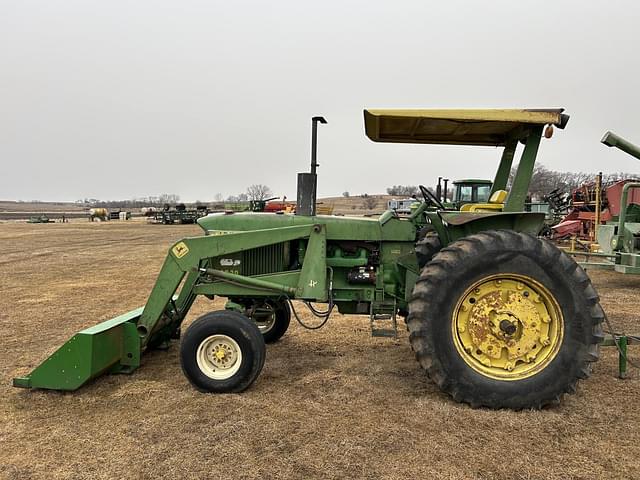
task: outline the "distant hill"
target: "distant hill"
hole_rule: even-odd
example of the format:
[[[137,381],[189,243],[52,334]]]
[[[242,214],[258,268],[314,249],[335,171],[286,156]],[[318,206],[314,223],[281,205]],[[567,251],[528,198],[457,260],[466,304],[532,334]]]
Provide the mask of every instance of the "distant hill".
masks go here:
[[[387,208],[387,202],[394,198],[398,199],[400,198],[388,195],[371,195],[367,198],[357,196],[345,197],[341,196],[337,197],[327,197],[318,199],[318,203],[325,205],[334,205],[333,214],[351,215],[378,214],[384,212]],[[370,201],[371,205],[366,203]]]

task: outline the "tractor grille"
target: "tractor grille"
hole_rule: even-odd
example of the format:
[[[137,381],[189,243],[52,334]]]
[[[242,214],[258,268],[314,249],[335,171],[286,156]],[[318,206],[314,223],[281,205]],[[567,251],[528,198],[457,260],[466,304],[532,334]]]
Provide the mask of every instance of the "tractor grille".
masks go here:
[[[289,242],[284,242],[249,250],[242,252],[242,261],[241,266],[242,275],[248,276],[272,273],[286,270],[289,260]]]

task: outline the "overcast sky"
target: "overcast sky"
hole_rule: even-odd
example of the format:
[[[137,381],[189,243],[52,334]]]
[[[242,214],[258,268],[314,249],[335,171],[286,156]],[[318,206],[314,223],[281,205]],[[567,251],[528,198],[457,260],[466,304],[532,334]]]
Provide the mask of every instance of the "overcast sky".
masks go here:
[[[178,193],[184,201],[212,200],[217,193],[226,196],[244,191],[249,184],[265,183],[278,195],[295,196],[296,172],[308,170],[310,152],[310,116],[323,115],[329,120],[319,131],[319,196],[383,192],[390,184],[434,184],[438,176],[492,178],[500,154],[496,148],[377,144],[366,139],[363,129],[363,108],[529,108],[565,107],[571,118],[567,128],[542,143],[538,161],[555,170],[640,172],[640,162],[598,142],[608,128],[640,145],[640,131],[635,120],[640,110],[639,80],[640,2],[528,1],[441,2],[305,1],[55,1],[0,0],[0,199],[75,200],[81,198],[122,199],[167,193]]]

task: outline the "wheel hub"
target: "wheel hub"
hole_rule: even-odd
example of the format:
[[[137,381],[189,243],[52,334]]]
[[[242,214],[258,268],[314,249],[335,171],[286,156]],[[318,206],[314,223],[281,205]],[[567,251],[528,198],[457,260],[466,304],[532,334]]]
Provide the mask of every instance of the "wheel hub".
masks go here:
[[[242,355],[239,345],[234,339],[226,335],[213,335],[204,340],[198,348],[196,355],[197,363],[202,372],[211,378],[221,380],[231,377],[237,372],[240,366]]]
[[[505,319],[500,321],[500,328],[505,335],[509,336],[513,335],[516,331],[517,327],[516,323]]]
[[[218,369],[225,369],[232,366],[237,356],[236,350],[231,343],[223,340],[219,340],[216,342],[212,342],[208,347],[208,354],[211,361]]]
[[[259,307],[255,307],[252,312],[249,316],[254,320],[260,331],[264,334],[271,330],[275,324],[276,318],[276,314],[275,310],[272,305],[266,303]]]
[[[545,367],[557,353],[562,339],[562,318],[560,309],[552,295],[547,289],[532,278],[513,274],[500,274],[488,277],[472,285],[463,295],[454,310],[453,319],[454,340],[465,361],[475,369],[488,376],[501,379],[519,379],[528,376]]]

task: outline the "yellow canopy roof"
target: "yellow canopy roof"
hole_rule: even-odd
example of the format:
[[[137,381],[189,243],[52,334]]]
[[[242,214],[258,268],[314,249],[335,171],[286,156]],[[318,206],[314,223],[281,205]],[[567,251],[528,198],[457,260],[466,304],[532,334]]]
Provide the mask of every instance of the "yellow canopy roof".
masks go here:
[[[530,126],[550,124],[564,128],[569,119],[568,115],[562,113],[565,109],[528,109],[438,110],[406,110],[364,109],[364,115],[366,135],[372,140],[378,142],[439,144],[470,145],[503,146],[511,138],[522,139],[526,137]]]

